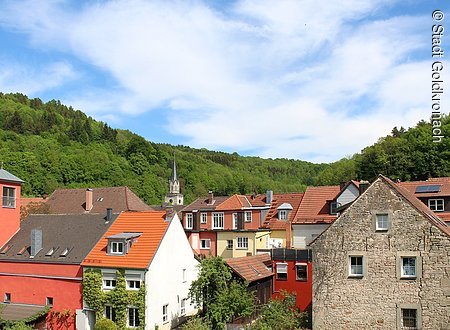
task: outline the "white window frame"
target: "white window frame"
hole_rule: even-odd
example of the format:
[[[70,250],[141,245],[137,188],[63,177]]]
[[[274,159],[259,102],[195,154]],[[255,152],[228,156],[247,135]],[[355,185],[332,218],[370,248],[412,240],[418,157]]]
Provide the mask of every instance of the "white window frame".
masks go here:
[[[127,290],[131,290],[138,291],[140,289],[141,285],[142,284],[140,280],[126,280],[126,286]],[[138,284],[138,288],[137,286],[136,284]]]
[[[349,255],[349,259],[348,264],[349,264],[348,275],[350,277],[354,277],[359,278],[364,276],[364,256],[362,255]],[[361,263],[355,263],[355,265],[352,264],[353,259],[351,258],[356,258],[361,259]],[[356,273],[354,270],[358,268],[355,267],[360,267],[361,271],[361,272]]]
[[[233,230],[237,230],[238,226],[238,214],[236,213],[232,213],[232,225]]]
[[[163,324],[167,323],[169,322],[168,315],[168,308],[169,304],[164,304],[163,307],[163,311],[162,318]]]
[[[389,227],[389,214],[387,213],[377,213],[375,216],[375,221],[376,231],[387,231]],[[380,223],[383,225],[385,221],[385,226],[382,226],[381,227]]]
[[[401,278],[413,278],[413,279],[417,278],[417,257],[413,256],[402,256],[400,262],[401,262],[400,267],[401,274]],[[415,261],[413,266],[409,265],[405,265],[405,262],[410,259]],[[411,270],[413,270],[413,274],[412,275]]]
[[[16,189],[15,187],[3,186],[2,193],[2,207],[7,208],[16,208]]]
[[[110,244],[110,254],[124,254],[125,252],[125,246],[124,242],[120,241],[111,241]],[[119,246],[121,246],[122,251],[119,251]]]
[[[186,268],[183,268],[182,271],[182,282],[185,283],[186,281],[186,275],[187,274],[186,270],[187,272]]]
[[[428,206],[432,212],[443,212],[444,210],[444,199],[438,198],[434,199],[428,199]]]
[[[127,323],[128,327],[132,328],[136,328],[139,327],[140,324],[139,319],[139,309],[136,307],[132,306],[128,306],[127,309]],[[131,324],[130,313],[131,310],[133,310],[133,324]]]
[[[305,282],[309,281],[308,280],[308,267],[307,263],[296,263],[295,268],[296,266],[295,272],[296,270],[296,281]],[[298,275],[298,267],[305,267],[306,269],[306,278],[299,278]]]
[[[330,203],[330,215],[336,215],[339,213],[335,210],[339,207],[339,203],[337,201],[333,201],[331,202]]]
[[[207,213],[203,212],[200,214],[201,224],[206,224],[207,222]]]
[[[211,247],[211,239],[200,239],[200,249],[207,250],[209,250]],[[208,244],[205,244],[203,247],[203,243],[206,243]]]
[[[113,321],[114,323],[115,321],[115,310],[112,305],[105,305],[104,313],[104,317]],[[108,313],[109,315],[111,317],[108,317]],[[109,313],[108,311],[109,309]]]
[[[234,242],[232,239],[231,240],[227,240],[227,250],[233,250]]]
[[[287,210],[278,210],[278,219],[281,220],[287,220],[287,216],[288,214]]]
[[[244,237],[246,236],[242,237],[236,237],[236,249],[244,250],[248,250],[248,237]]]
[[[115,278],[107,277],[109,278],[103,278],[102,282],[103,284],[103,289],[106,290],[111,290],[115,288],[117,283]]]
[[[250,222],[251,224],[252,220],[252,212],[250,211],[246,211],[245,214],[245,222]]]
[[[224,229],[224,213],[222,212],[214,212],[213,214],[212,229]]]
[[[288,278],[288,264],[286,263],[276,263],[276,279],[279,280],[287,280]],[[279,274],[285,274],[285,278],[281,278],[280,278]],[[284,275],[282,276],[284,277]]]
[[[185,228],[188,229],[193,229],[193,213],[186,213],[185,218]]]
[[[180,315],[183,316],[186,314],[186,303],[187,299],[186,298],[182,298],[184,299],[181,299],[180,304]]]

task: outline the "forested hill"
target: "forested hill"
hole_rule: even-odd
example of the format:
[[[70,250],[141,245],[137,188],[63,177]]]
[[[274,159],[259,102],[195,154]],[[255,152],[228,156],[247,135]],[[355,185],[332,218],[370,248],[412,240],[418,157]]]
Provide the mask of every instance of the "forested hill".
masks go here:
[[[26,181],[23,187],[23,196],[39,196],[52,193],[57,187],[98,187],[127,185],[149,204],[160,204],[168,188],[168,179],[171,172],[170,165],[175,154],[183,192],[188,202],[212,189],[216,194],[251,193],[260,193],[270,189],[276,192],[303,191],[307,185],[336,184],[344,180],[359,178],[373,180],[378,173],[402,179],[422,179],[432,176],[450,175],[449,116],[443,119],[444,143],[432,143],[430,125],[422,122],[410,130],[394,129],[393,135],[382,139],[378,143],[349,158],[332,164],[315,164],[299,160],[277,159],[264,159],[179,146],[153,143],[129,131],[114,129],[105,123],[94,120],[81,112],[54,100],[44,103],[39,99],[29,99],[25,94],[0,94],[0,161],[4,163],[4,168]]]

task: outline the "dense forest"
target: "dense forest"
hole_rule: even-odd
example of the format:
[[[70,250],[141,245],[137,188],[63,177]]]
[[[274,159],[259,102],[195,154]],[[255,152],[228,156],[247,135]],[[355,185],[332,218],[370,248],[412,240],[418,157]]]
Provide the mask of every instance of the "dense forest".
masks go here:
[[[351,179],[365,179],[371,181],[380,173],[403,180],[425,179],[431,176],[450,176],[450,116],[445,116],[442,121],[443,143],[432,143],[431,124],[423,121],[408,130],[394,128],[391,135],[380,139],[377,143],[364,149],[359,153],[331,164],[315,164],[300,160],[284,159],[265,159],[192,148],[185,146],[153,143],[129,131],[111,128],[108,124],[93,119],[82,112],[55,100],[44,103],[38,98],[31,99],[21,93],[9,94],[0,93],[0,159],[5,169],[26,181],[23,187],[23,196],[39,196],[52,193],[58,187],[98,187],[127,185],[149,204],[160,204],[168,188],[168,180],[171,171],[170,165],[175,154],[183,192],[187,203],[213,189],[217,195],[227,195],[235,193],[261,193],[269,189],[275,192],[286,192],[303,191],[309,185],[328,185]]]

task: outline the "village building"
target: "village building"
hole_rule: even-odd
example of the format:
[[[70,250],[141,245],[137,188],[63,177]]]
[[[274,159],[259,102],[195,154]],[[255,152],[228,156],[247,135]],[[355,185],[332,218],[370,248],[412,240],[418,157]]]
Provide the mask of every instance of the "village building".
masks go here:
[[[187,239],[180,221],[175,212],[152,211],[148,212],[123,212],[98,242],[83,262],[85,280],[93,276],[99,278],[98,287],[92,289],[105,296],[105,302],[100,306],[96,306],[85,296],[85,312],[89,317],[77,329],[92,329],[96,314],[118,322],[118,309],[126,310],[126,318],[120,327],[144,327],[144,329],[171,329],[184,321],[186,317],[194,314],[198,311],[191,304],[188,295],[191,282],[197,278],[197,267],[198,263]],[[107,295],[110,291],[115,295]]]
[[[409,190],[381,176],[341,214],[337,220],[310,244],[313,251],[313,329],[449,329],[450,321],[450,229],[446,224]]]

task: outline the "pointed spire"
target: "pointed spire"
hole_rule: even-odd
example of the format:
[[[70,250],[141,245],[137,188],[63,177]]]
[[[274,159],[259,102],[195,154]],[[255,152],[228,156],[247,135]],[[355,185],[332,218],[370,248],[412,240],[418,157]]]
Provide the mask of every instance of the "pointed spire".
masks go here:
[[[176,168],[175,154],[174,153],[173,163],[172,172],[171,181],[178,181],[178,178]]]

